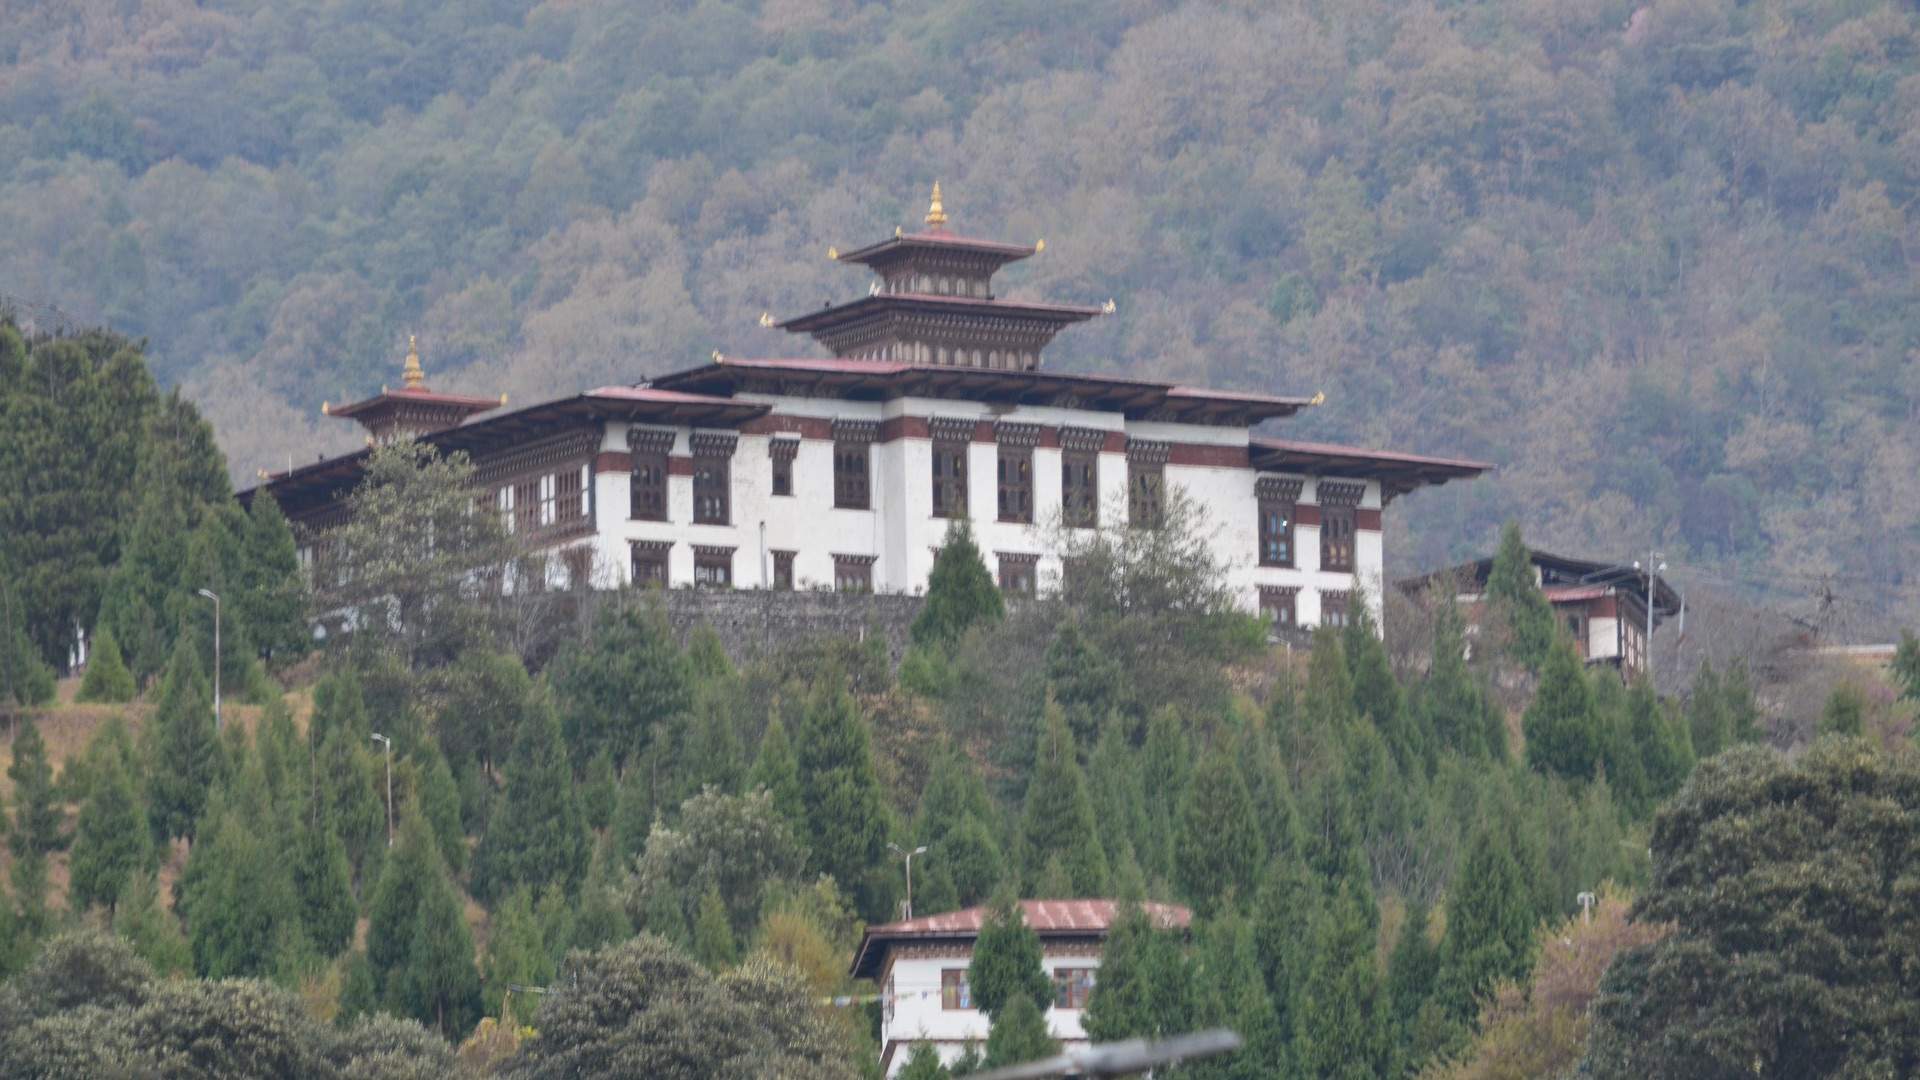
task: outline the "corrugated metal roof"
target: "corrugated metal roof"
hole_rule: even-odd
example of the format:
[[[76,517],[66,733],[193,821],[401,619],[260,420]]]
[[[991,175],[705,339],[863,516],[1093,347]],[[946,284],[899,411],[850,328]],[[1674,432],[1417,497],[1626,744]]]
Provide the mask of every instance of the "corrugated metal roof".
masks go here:
[[[851,968],[855,975],[872,974],[884,964],[885,949],[895,943],[937,939],[964,939],[978,937],[989,909],[984,905],[956,911],[881,924],[868,927]],[[1101,937],[1113,926],[1123,906],[1119,900],[1091,898],[1087,899],[1024,900],[1019,902],[1024,922],[1042,936]],[[1187,928],[1192,922],[1192,910],[1181,905],[1148,902],[1139,905],[1156,927],[1163,929]]]

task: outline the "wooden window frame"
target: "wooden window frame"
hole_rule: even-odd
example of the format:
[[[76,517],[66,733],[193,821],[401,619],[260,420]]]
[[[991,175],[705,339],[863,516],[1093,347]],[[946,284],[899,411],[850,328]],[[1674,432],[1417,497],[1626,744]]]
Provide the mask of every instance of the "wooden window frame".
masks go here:
[[[541,501],[541,489],[540,476],[520,478],[512,483],[512,532],[518,535],[529,535],[538,531],[540,527]]]
[[[872,594],[874,590],[873,567],[878,557],[869,555],[837,555],[833,555],[836,592]]]
[[[587,493],[586,466],[577,466],[554,474],[556,491],[554,524],[570,524],[585,520],[587,516]]]
[[[673,545],[671,541],[630,541],[630,573],[633,586],[639,588],[656,586],[663,589],[670,587],[670,552]],[[643,571],[643,567],[657,568],[657,574]]]
[[[669,457],[674,439],[674,431],[654,429],[629,429],[628,444],[632,460],[630,471],[630,520],[669,521]]]
[[[1053,993],[1053,1008],[1058,1009],[1082,1010],[1086,1008],[1097,979],[1097,968],[1091,966],[1055,968],[1051,974]]]
[[[997,583],[1002,592],[1009,595],[1030,597],[1037,595],[1037,565],[1039,558],[1038,554],[997,552]]]
[[[943,1011],[964,1011],[974,1009],[968,979],[968,968],[947,968],[941,970],[941,1006]]]
[[[995,435],[998,446],[997,465],[997,490],[998,520],[1005,523],[1032,524],[1035,519],[1034,449],[1039,443],[1042,429],[1039,425],[1003,422],[995,425]]]
[[[791,591],[795,590],[794,567],[796,552],[789,550],[776,550],[770,552],[772,564],[772,589],[780,591]]]
[[[1062,524],[1070,528],[1097,528],[1099,524],[1100,498],[1100,456],[1108,433],[1099,429],[1065,427],[1059,432],[1062,451]]]
[[[799,446],[798,439],[774,438],[769,441],[769,454],[771,461],[771,496],[776,497],[792,497],[794,493],[794,462]]]
[[[1329,628],[1344,629],[1351,620],[1351,593],[1347,591],[1330,591],[1321,592],[1321,609],[1320,626]]]
[[[1290,629],[1298,626],[1298,600],[1299,588],[1294,586],[1259,586],[1260,613],[1274,629]]]
[[[1356,529],[1357,509],[1366,489],[1365,483],[1322,480],[1317,483],[1316,497],[1320,508],[1320,570],[1331,572],[1354,572],[1357,566],[1357,549]]]
[[[737,436],[733,433],[695,432],[691,438],[693,465],[693,524],[731,525],[731,461],[737,442]]]
[[[867,510],[872,509],[871,486],[871,446],[878,436],[878,423],[873,421],[841,421],[833,422],[834,509]]]
[[[1297,563],[1296,529],[1298,499],[1303,482],[1263,476],[1256,481],[1256,498],[1258,510],[1258,565],[1265,567],[1294,568]]]
[[[694,584],[696,588],[721,589],[731,589],[734,583],[733,568],[736,547],[694,545]]]
[[[969,479],[968,459],[974,422],[935,418],[930,423],[932,438],[931,461],[932,517],[963,520],[969,516]]]
[[[1128,468],[1128,519],[1130,527],[1144,529],[1157,529],[1164,523],[1167,499],[1165,469],[1171,448],[1167,442],[1129,439],[1127,446]]]

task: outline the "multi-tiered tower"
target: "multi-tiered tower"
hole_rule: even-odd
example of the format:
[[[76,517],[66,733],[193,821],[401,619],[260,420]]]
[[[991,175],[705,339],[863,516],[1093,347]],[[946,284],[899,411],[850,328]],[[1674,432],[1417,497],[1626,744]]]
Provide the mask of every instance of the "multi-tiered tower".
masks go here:
[[[1004,266],[1036,254],[1042,248],[966,238],[949,231],[939,186],[935,183],[924,232],[904,234],[847,253],[829,252],[837,261],[866,265],[878,276],[867,297],[778,323],[780,329],[809,334],[841,358],[1019,371],[1038,369],[1042,349],[1063,328],[1102,313],[1098,307],[1012,302],[995,297],[992,276]]]

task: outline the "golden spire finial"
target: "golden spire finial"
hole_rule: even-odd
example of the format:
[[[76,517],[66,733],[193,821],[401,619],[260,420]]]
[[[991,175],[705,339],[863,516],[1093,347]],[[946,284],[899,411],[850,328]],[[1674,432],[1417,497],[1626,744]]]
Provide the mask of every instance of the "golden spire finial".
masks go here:
[[[1318,392],[1308,401],[1308,405],[1317,407],[1323,405],[1326,399],[1324,392]]]
[[[409,349],[403,369],[403,381],[408,389],[418,389],[424,381],[424,373],[420,363],[415,336],[410,333],[409,338]]]
[[[944,227],[948,219],[942,204],[942,196],[939,182],[935,181],[933,185],[930,207],[925,218],[925,223],[929,226],[936,228]]]

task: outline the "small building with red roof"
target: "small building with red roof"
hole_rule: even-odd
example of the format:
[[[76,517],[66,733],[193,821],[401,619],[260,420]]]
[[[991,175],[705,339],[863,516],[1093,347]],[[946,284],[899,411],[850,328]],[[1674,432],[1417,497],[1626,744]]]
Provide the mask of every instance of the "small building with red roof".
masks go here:
[[[988,911],[984,906],[867,927],[851,965],[853,976],[874,981],[881,1001],[881,1061],[885,1076],[898,1072],[917,1043],[933,1045],[945,1063],[959,1058],[968,1046],[982,1044],[989,1033],[989,1020],[973,1003],[967,979],[968,966]],[[1082,1013],[1095,984],[1104,940],[1125,909],[1114,899],[1022,900],[1019,905],[1024,922],[1036,932],[1041,944],[1042,966],[1053,983],[1054,997],[1045,1015],[1053,1038],[1067,1044],[1087,1042]],[[1162,930],[1186,930],[1193,917],[1188,907],[1144,902],[1139,905],[1152,925]]]

